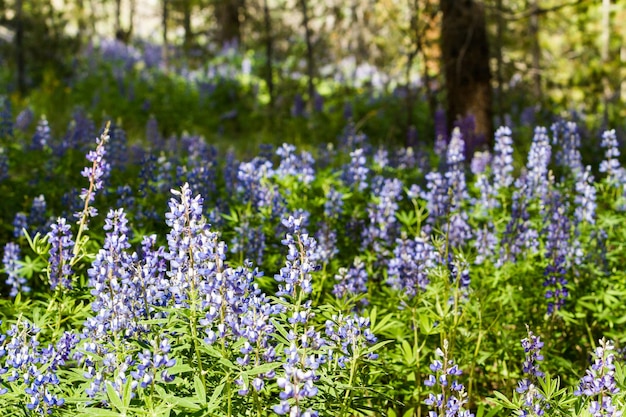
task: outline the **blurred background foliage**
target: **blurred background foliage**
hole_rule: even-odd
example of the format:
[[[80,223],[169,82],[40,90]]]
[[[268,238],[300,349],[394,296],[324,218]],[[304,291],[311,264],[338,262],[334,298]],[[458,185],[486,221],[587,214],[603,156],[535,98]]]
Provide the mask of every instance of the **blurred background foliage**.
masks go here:
[[[463,74],[462,87],[477,80],[473,71],[485,72],[489,93],[472,111],[485,111],[491,126],[476,131],[490,137],[493,127],[505,124],[520,127],[549,122],[559,116],[572,117],[593,130],[608,126],[622,130],[626,113],[622,98],[626,95],[626,2],[622,0],[493,0],[487,1],[375,0],[0,0],[0,87],[5,90],[16,113],[28,107],[38,116],[45,114],[53,128],[64,129],[77,108],[98,120],[109,117],[121,122],[131,138],[142,137],[149,118],[157,118],[163,136],[193,131],[243,148],[261,142],[325,143],[337,137],[350,119],[375,141],[412,145],[422,141],[433,143],[438,124],[447,127],[468,115],[474,98],[464,91],[455,91],[445,67]],[[476,70],[473,62],[484,59],[474,55],[462,60],[479,29],[487,34],[480,48],[487,48],[486,69]],[[460,23],[460,35],[446,45],[445,37]],[[469,15],[470,25],[461,26]]]

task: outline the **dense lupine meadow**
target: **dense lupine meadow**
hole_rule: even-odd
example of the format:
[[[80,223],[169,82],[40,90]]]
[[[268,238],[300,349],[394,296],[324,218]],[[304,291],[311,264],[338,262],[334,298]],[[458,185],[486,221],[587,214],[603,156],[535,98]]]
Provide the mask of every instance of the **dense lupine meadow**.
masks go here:
[[[612,129],[596,137],[584,137],[576,123],[560,120],[548,127],[535,127],[528,155],[514,152],[515,133],[505,126],[496,131],[494,149],[466,157],[462,130],[438,135],[434,149],[379,147],[349,122],[337,140],[318,148],[300,149],[288,143],[275,148],[264,146],[252,157],[219,151],[197,135],[161,137],[157,118],[148,120],[144,141],[130,142],[119,124],[107,121],[99,128],[86,114],[76,112],[66,132],[52,131],[47,120],[25,110],[15,116],[5,104],[0,119],[0,190],[2,197],[2,285],[0,349],[0,405],[5,415],[130,416],[344,416],[367,415],[410,416],[620,416],[626,407],[624,364],[626,275],[625,256],[626,171],[621,165],[618,138]],[[581,153],[581,140],[601,154],[601,164],[589,165]]]

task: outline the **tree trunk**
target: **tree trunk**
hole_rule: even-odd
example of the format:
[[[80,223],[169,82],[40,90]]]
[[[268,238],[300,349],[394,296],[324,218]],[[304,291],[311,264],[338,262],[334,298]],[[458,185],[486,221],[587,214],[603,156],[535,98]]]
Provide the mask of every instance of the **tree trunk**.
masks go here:
[[[274,105],[274,94],[273,71],[273,48],[272,25],[268,0],[264,0],[263,4],[264,20],[265,41],[266,57],[266,81],[270,102],[270,109],[273,109]]]
[[[441,0],[441,9],[443,13],[441,37],[442,56],[448,105],[447,110],[449,128],[458,119],[473,117],[475,122],[474,135],[466,139],[466,154],[471,156],[475,150],[491,145],[493,128],[492,115],[492,92],[490,83],[489,52],[485,22],[485,15],[483,5],[479,2],[472,0]]]
[[[611,7],[611,0],[602,0],[602,21],[601,58],[604,70],[603,71],[602,81],[603,95],[603,118],[604,126],[608,126],[609,120],[609,108],[612,97],[612,92],[611,83],[608,76],[607,71],[610,59],[610,47],[611,25],[610,11]]]
[[[23,0],[16,0],[15,7],[15,29],[16,27],[15,40],[16,64],[17,68],[16,75],[17,88],[22,97],[26,92],[26,64],[24,50],[23,39],[24,31]]]
[[[120,35],[121,31],[121,0],[115,0],[115,12],[114,19],[115,17],[114,24],[114,33],[118,36]]]
[[[502,15],[503,11],[503,0],[496,0],[496,46],[495,44],[496,66],[497,94],[496,97],[497,113],[498,125],[502,126],[504,124],[504,120],[503,116],[504,112],[503,88],[504,84],[503,75],[503,55],[502,51],[503,47],[503,39],[505,27],[505,22]]]
[[[303,16],[303,24],[305,31],[305,39],[307,55],[307,78],[309,101],[313,100],[315,94],[314,79],[314,61],[312,38],[312,34],[309,25],[309,20],[308,9],[306,0],[300,0],[301,11]]]
[[[192,44],[193,34],[192,35],[191,19],[192,9],[190,0],[184,0],[183,5],[183,18],[184,38],[184,42],[183,46],[186,54],[188,54]]]
[[[162,37],[163,35],[162,44],[162,56],[163,64],[164,68],[167,68],[168,62],[168,50],[169,46],[168,41],[168,0],[162,0]]]
[[[532,68],[533,90],[536,100],[540,101],[542,97],[541,74],[541,49],[539,41],[539,0],[529,0],[528,5],[532,13],[529,20],[529,29],[532,42]]]
[[[239,9],[241,5],[241,0],[217,0],[215,7],[215,14],[220,28],[219,35],[219,40],[221,45],[234,44],[238,47],[241,42],[241,30],[239,16]]]

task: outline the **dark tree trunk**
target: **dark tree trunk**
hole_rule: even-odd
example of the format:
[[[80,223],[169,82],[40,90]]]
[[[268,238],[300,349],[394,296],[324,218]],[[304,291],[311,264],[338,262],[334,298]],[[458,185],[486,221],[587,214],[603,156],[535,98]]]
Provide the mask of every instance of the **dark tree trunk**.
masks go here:
[[[498,124],[503,126],[504,120],[503,116],[504,112],[503,87],[504,83],[503,74],[503,55],[502,51],[503,47],[503,39],[505,27],[505,22],[502,15],[503,11],[503,0],[496,0],[496,21],[497,29],[495,51],[497,65],[496,66],[497,94],[496,100]]]
[[[193,39],[192,29],[191,24],[191,19],[192,9],[190,0],[184,0],[183,5],[183,17],[184,39],[184,49],[187,54],[191,47]]]
[[[241,42],[241,29],[239,17],[240,7],[242,4],[242,0],[217,0],[215,7],[215,14],[220,29],[219,34],[219,40],[222,45],[229,44],[234,42],[239,46]]]
[[[441,38],[442,56],[448,105],[447,112],[449,128],[458,120],[473,117],[475,124],[474,134],[466,138],[466,155],[472,155],[475,150],[489,146],[492,140],[493,125],[492,116],[492,91],[490,83],[489,51],[485,21],[485,13],[482,3],[472,0],[441,0],[441,9],[443,13]]]
[[[24,31],[23,0],[16,0],[15,7],[15,26],[16,30],[15,37],[15,45],[17,72],[16,70],[17,84],[17,89],[22,96],[26,93],[26,64],[23,41]]]
[[[114,31],[117,37],[121,32],[121,0],[115,0],[115,14],[114,27]]]
[[[162,38],[163,36],[162,43],[162,56],[164,67],[167,68],[168,62],[168,54],[169,56],[168,50],[169,46],[168,41],[168,21],[169,17],[168,0],[162,0]]]
[[[273,71],[273,48],[272,25],[268,0],[264,0],[263,4],[264,18],[265,43],[266,55],[266,80],[270,102],[270,108],[274,108],[274,94]]]
[[[542,97],[541,74],[541,49],[539,41],[539,7],[538,0],[531,0],[528,5],[531,9],[532,13],[529,19],[529,29],[532,42],[532,68],[533,90],[536,100],[540,101]]]
[[[301,11],[303,16],[303,24],[305,31],[305,39],[307,55],[307,77],[309,101],[310,103],[314,98],[315,93],[314,80],[314,59],[313,50],[312,35],[309,24],[309,19],[307,1],[305,0],[300,0]]]

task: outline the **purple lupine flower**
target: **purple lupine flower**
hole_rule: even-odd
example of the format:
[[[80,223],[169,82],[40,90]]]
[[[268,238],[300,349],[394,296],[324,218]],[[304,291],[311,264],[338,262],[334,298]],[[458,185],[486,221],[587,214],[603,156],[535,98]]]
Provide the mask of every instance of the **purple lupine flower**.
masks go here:
[[[116,333],[129,336],[145,330],[138,324],[138,319],[143,316],[145,307],[142,303],[139,290],[133,281],[134,267],[134,257],[126,251],[131,247],[128,241],[129,227],[123,208],[109,211],[105,220],[104,229],[106,233],[103,248],[99,251],[88,272],[89,284],[93,296],[92,309],[97,315],[86,320],[85,327],[95,340],[110,337],[109,335]]]
[[[217,242],[217,235],[209,230],[209,226],[203,217],[203,198],[199,195],[193,197],[189,184],[185,183],[180,190],[171,190],[172,194],[180,199],[171,198],[168,204],[169,212],[165,215],[166,223],[170,230],[167,235],[168,247],[166,258],[170,263],[171,267],[168,273],[171,283],[171,290],[176,306],[185,306],[189,298],[189,294],[199,287],[201,278],[199,268],[193,264],[197,259],[202,266],[202,262],[207,256],[207,251],[215,251],[215,246]]]
[[[20,267],[19,263],[21,260],[21,252],[19,247],[16,243],[10,242],[4,245],[3,262],[3,269],[7,276],[5,282],[11,289],[9,295],[14,298],[19,293],[26,293],[30,292],[30,288],[28,287],[26,278],[20,275],[19,271]]]
[[[116,207],[120,207],[124,208],[126,212],[132,211],[135,207],[135,199],[132,188],[126,184],[122,186],[118,186],[115,192],[118,198],[117,197]]]
[[[315,178],[315,174],[313,168],[314,160],[310,153],[306,152],[302,152],[300,156],[295,154],[296,146],[285,143],[275,151],[276,153],[281,159],[279,166],[272,174],[280,179],[289,176],[294,176],[300,181],[305,184],[310,184]]]
[[[594,183],[594,178],[591,172],[591,167],[588,165],[578,178],[575,186],[576,190],[576,195],[574,201],[576,207],[574,215],[577,222],[586,222],[590,224],[595,224],[596,206],[596,189]]]
[[[83,188],[80,194],[80,199],[85,202],[85,209],[81,212],[76,213],[75,216],[81,220],[89,217],[93,217],[97,215],[97,210],[91,205],[95,198],[95,193],[103,188],[105,178],[109,175],[110,169],[109,163],[105,160],[106,150],[105,145],[109,139],[108,128],[105,128],[102,134],[96,140],[96,149],[88,152],[86,157],[88,161],[92,162],[92,166],[84,168],[81,175],[89,180],[89,188]]]
[[[475,239],[473,242],[477,252],[474,262],[475,264],[480,265],[493,256],[496,252],[496,248],[498,244],[498,240],[493,222],[490,222],[485,225],[476,229],[475,232]]]
[[[69,149],[79,149],[82,151],[87,149],[86,146],[92,145],[86,141],[96,134],[95,127],[92,120],[91,120],[85,115],[83,111],[79,110],[74,112],[72,120],[69,123],[65,134],[61,141],[57,142],[52,146],[54,154],[57,156],[63,156]]]
[[[423,402],[432,409],[429,415],[435,416],[458,417],[473,417],[474,415],[463,407],[468,400],[464,385],[459,383],[456,377],[462,375],[462,371],[458,367],[453,360],[448,358],[448,341],[444,339],[443,349],[437,348],[434,355],[442,359],[434,359],[430,366],[432,372],[424,382],[424,384],[431,389],[426,400]]]
[[[31,230],[35,233],[43,233],[47,226],[48,219],[46,217],[46,212],[47,206],[46,201],[44,195],[39,195],[33,199],[28,219],[28,224]]]
[[[558,192],[554,191],[548,199],[549,203],[546,220],[547,228],[546,244],[545,247],[548,264],[544,272],[545,278],[543,285],[547,288],[545,296],[548,300],[548,314],[552,314],[563,306],[568,295],[566,275],[568,266],[566,262],[570,247],[570,221],[567,215],[568,206],[560,196]]]
[[[250,201],[257,209],[266,208],[271,209],[272,218],[276,218],[282,216],[286,208],[286,204],[283,197],[280,193],[278,186],[266,180],[274,175],[274,173],[271,162],[257,157],[249,162],[243,162],[239,165],[239,169],[237,175],[237,184],[236,189],[246,201]]]
[[[242,217],[234,228],[235,235],[230,244],[230,249],[231,253],[241,253],[244,258],[251,259],[258,265],[263,263],[266,245],[266,237],[262,226],[252,226],[249,219],[246,217]]]
[[[247,300],[247,310],[240,315],[240,334],[245,340],[244,344],[240,351],[242,356],[237,359],[237,363],[242,366],[256,367],[262,364],[275,362],[279,359],[275,349],[275,342],[272,335],[276,330],[271,318],[285,310],[281,304],[272,304],[269,299],[264,293],[255,290],[251,292],[250,296]],[[267,372],[256,375],[252,382],[252,386],[257,393],[262,389],[266,381],[275,378],[275,369]],[[237,392],[241,395],[248,395],[249,389],[242,379],[235,382],[242,388]]]
[[[516,188],[518,188],[513,194],[511,206],[511,218],[507,224],[500,243],[500,256],[496,264],[500,266],[509,261],[514,262],[521,253],[525,250],[535,252],[539,249],[538,233],[532,226],[528,209],[527,184],[523,177],[516,181]]]
[[[48,121],[44,115],[40,120],[37,125],[37,127],[32,139],[31,148],[33,150],[41,150],[49,146],[51,139],[51,130]]]
[[[495,134],[494,156],[492,164],[492,170],[494,178],[494,186],[496,190],[505,189],[512,185],[514,180],[512,176],[513,168],[513,141],[511,137],[511,130],[507,127],[500,127]]]
[[[9,160],[4,148],[0,146],[0,182],[1,182],[5,180],[9,177]]]
[[[288,219],[282,219],[282,223],[289,231],[281,243],[289,248],[285,266],[281,269],[279,274],[275,274],[275,279],[279,282],[277,295],[282,296],[287,295],[295,299],[299,287],[304,294],[310,294],[312,290],[312,277],[311,273],[317,270],[316,248],[317,244],[316,240],[307,234],[302,232],[303,217],[295,218],[290,215]]]
[[[455,128],[452,133],[449,146],[447,152],[447,171],[445,175],[448,190],[451,191],[449,212],[450,216],[446,225],[446,233],[448,242],[452,246],[459,246],[472,239],[472,230],[468,223],[468,217],[467,213],[460,210],[463,204],[469,197],[467,190],[463,163],[465,160],[464,149],[464,142],[460,132],[459,128]]]
[[[462,258],[451,253],[448,253],[448,258],[447,267],[449,272],[450,282],[457,291],[459,291],[464,300],[468,298],[469,288],[471,282],[470,273],[470,267],[468,262]],[[450,305],[454,303],[454,297],[452,294],[449,300]]]
[[[108,161],[112,169],[124,169],[128,159],[127,138],[126,132],[119,126],[113,126],[110,131],[107,150]]]
[[[448,135],[446,115],[445,111],[440,108],[436,110],[434,117],[435,135],[435,153],[440,156],[443,156],[446,150],[448,141]]]
[[[332,359],[337,361],[340,368],[345,368],[351,361],[357,353],[364,349],[369,345],[376,343],[377,339],[370,329],[370,320],[356,314],[352,314],[347,316],[339,315],[333,315],[330,320],[326,320],[325,325],[325,333],[328,339],[331,349],[335,352],[332,353]],[[373,360],[377,359],[378,355],[373,353],[368,353],[364,358]]]
[[[388,261],[387,283],[396,291],[411,298],[415,296],[419,290],[425,290],[429,282],[428,273],[436,264],[437,254],[434,248],[425,236],[409,239],[405,238],[396,240],[396,247],[393,252],[394,257]]]
[[[301,94],[300,93],[296,93],[294,97],[294,102],[291,109],[291,113],[292,117],[306,117],[306,104]]]
[[[485,173],[491,162],[492,158],[490,151],[484,151],[482,152],[475,152],[472,158],[470,168],[471,172],[475,175],[479,175]]]
[[[612,397],[621,391],[616,385],[615,376],[615,348],[613,342],[601,339],[598,346],[593,354],[593,363],[581,380],[578,387],[573,393],[578,396],[584,396],[590,399],[588,410],[593,416],[600,416],[621,417],[623,412],[617,409],[612,401]]]
[[[518,386],[515,390],[520,394],[524,394],[524,402],[523,415],[530,415],[541,416],[545,414],[545,410],[550,407],[545,401],[543,396],[538,392],[537,387],[538,379],[544,377],[544,373],[539,368],[539,362],[543,360],[543,356],[541,350],[544,344],[539,337],[534,335],[527,326],[528,336],[522,340],[521,344],[525,352],[525,359],[523,365],[524,378],[518,382]]]
[[[350,268],[339,268],[338,272],[335,276],[336,283],[333,288],[332,292],[336,297],[341,298],[365,294],[367,293],[367,288],[368,274],[365,268],[365,264],[362,259],[357,257]],[[363,298],[359,301],[363,304],[367,304],[367,298]]]
[[[526,181],[528,186],[526,189],[530,198],[545,196],[548,192],[548,167],[551,156],[551,148],[547,134],[547,129],[544,127],[537,127],[536,129],[528,156]]]
[[[582,157],[579,150],[581,141],[576,123],[572,122],[557,122],[552,125],[551,129],[553,132],[553,145],[561,145],[555,156],[555,159],[558,165],[568,168],[576,176],[582,173],[583,170]]]
[[[396,168],[402,170],[411,169],[415,168],[418,164],[418,159],[412,147],[400,147],[396,152],[394,156]]]
[[[16,118],[15,127],[21,131],[25,133],[28,128],[34,119],[34,113],[30,108],[26,108],[20,112]]]
[[[152,350],[145,349],[143,352],[138,353],[137,358],[137,362],[134,367],[135,369],[130,371],[129,374],[137,383],[141,388],[145,388],[153,384],[156,380],[160,379],[165,382],[170,382],[174,379],[168,373],[168,368],[173,367],[176,363],[176,359],[169,357],[171,346],[168,338],[161,338],[158,344],[154,341],[151,341]]]
[[[13,124],[12,107],[11,102],[7,96],[0,96],[0,138],[6,138],[13,137]]]
[[[74,241],[72,240],[72,236],[69,223],[68,225],[65,218],[58,218],[57,221],[50,226],[51,230],[49,233],[49,241],[51,245],[49,252],[49,276],[51,289],[54,290],[58,287],[62,289],[67,289],[71,288],[71,276],[73,272],[71,263],[73,258]]]
[[[19,238],[24,235],[24,230],[28,231],[28,218],[25,212],[18,212],[15,216],[13,222],[13,235],[15,238]]]
[[[399,208],[398,202],[402,199],[403,183],[398,179],[385,179],[381,177],[382,181],[382,185],[378,187],[373,187],[374,201],[369,203],[367,208],[368,216],[370,223],[367,228],[363,229],[361,247],[366,248],[371,246],[374,250],[384,256],[386,242],[393,242],[399,234],[400,229],[396,218],[396,213]]]
[[[6,334],[7,338],[3,340],[2,355],[5,359],[1,370],[5,377],[7,382],[12,382],[9,386],[13,390],[13,395],[25,394],[27,398],[20,398],[22,404],[28,409],[42,415],[50,414],[53,408],[61,406],[66,402],[58,396],[57,391],[60,380],[57,374],[59,359],[56,351],[52,345],[45,348],[40,348],[37,336],[41,330],[24,318],[20,318],[17,323],[13,324]],[[2,393],[7,393],[6,387]]]
[[[376,165],[381,169],[382,169],[386,168],[389,164],[389,158],[388,151],[382,147],[379,147],[373,157],[373,161],[375,165]]]
[[[429,213],[427,221],[429,225],[434,225],[437,221],[448,213],[448,208],[450,204],[450,199],[448,195],[448,190],[447,183],[443,176],[438,172],[432,171],[425,176],[427,183],[426,182],[427,191],[423,191],[420,193],[420,197],[427,201],[428,214]]]
[[[351,160],[348,166],[344,170],[344,181],[346,185],[354,187],[359,191],[364,192],[368,187],[368,183],[367,181],[369,172],[369,168],[367,168],[367,159],[363,148],[358,148],[350,153]]]
[[[327,343],[312,326],[298,336],[291,329],[286,337],[291,344],[284,349],[285,361],[283,367],[284,375],[277,377],[277,384],[281,391],[279,395],[281,402],[273,407],[273,411],[279,414],[286,414],[290,416],[317,416],[317,412],[310,409],[303,411],[301,404],[307,399],[317,395],[318,389],[313,383],[319,379],[315,372],[324,359],[319,355],[309,352],[317,352]],[[287,400],[294,399],[297,405],[291,405]],[[304,322],[308,321],[305,316]]]
[[[609,183],[615,186],[622,186],[626,181],[626,170],[621,165],[618,159],[620,155],[619,146],[615,130],[607,130],[602,135],[601,147],[605,149],[605,159],[600,163],[599,171],[606,174]]]

